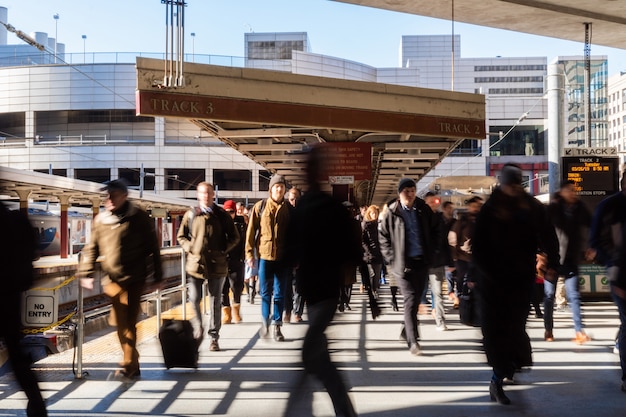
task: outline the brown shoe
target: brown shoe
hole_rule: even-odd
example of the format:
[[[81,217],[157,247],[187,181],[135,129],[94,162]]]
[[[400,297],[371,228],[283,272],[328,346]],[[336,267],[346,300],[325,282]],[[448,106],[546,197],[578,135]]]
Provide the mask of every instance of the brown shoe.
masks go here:
[[[586,333],[582,332],[576,332],[576,335],[574,339],[573,340],[576,344],[581,345],[587,342],[591,341],[591,337],[589,337]]]
[[[220,348],[217,340],[215,339],[213,339],[210,344],[209,350],[212,351],[220,351]]]
[[[544,334],[544,340],[548,342],[553,342],[554,340],[553,334],[552,331],[550,331],[546,330]]]
[[[284,314],[283,321],[285,323],[290,323],[291,321],[291,313],[289,312],[290,313],[285,312]]]
[[[294,322],[301,322],[303,320],[301,316],[297,314],[295,314],[294,317]]]

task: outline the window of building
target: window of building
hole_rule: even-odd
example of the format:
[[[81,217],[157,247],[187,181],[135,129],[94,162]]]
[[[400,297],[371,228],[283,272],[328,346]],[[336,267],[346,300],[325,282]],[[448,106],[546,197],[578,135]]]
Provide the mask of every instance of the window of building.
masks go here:
[[[474,82],[477,83],[510,83],[533,82],[543,82],[543,76],[519,76],[515,77],[511,76],[512,77],[475,77]]]
[[[222,170],[214,169],[213,172],[214,185],[218,187],[219,190],[240,191],[252,191],[252,172],[249,170]]]
[[[490,88],[488,90],[489,94],[543,94],[543,88]]]
[[[76,179],[94,182],[99,183],[105,183],[111,179],[111,174],[109,168],[78,168],[74,170],[74,178]]]
[[[67,169],[54,169],[53,167],[52,171],[52,175],[64,177],[67,177]],[[50,173],[49,169],[35,169],[34,171],[36,172],[48,174]]]
[[[472,139],[464,139],[450,154],[450,156],[475,156],[481,154],[481,148],[478,140]]]
[[[540,71],[546,71],[547,67],[546,65],[485,65],[483,66],[475,66],[473,70],[477,72],[480,71]]]
[[[0,113],[0,137],[13,138],[25,138],[25,112],[14,112],[12,113]]]
[[[304,51],[304,41],[300,40],[288,40],[286,41],[252,41],[248,42],[248,59],[263,59],[267,60],[284,59],[292,59],[292,50]]]
[[[623,89],[621,92],[622,100],[622,104],[626,104],[626,89]]]
[[[188,169],[174,168],[172,169],[165,169],[166,182],[165,180],[166,190],[192,190],[196,188],[197,184],[206,180],[205,169]]]
[[[499,132],[508,132],[512,126],[490,126],[490,156],[521,155],[527,156],[538,155],[545,155],[544,144],[544,133],[541,126],[518,126],[512,130],[500,141]]]
[[[269,184],[272,173],[268,171],[264,171],[260,170],[259,173],[259,191],[268,191],[269,189]]]
[[[129,186],[139,189],[140,185],[141,169],[139,168],[120,168],[118,171],[118,177],[126,180]],[[155,190],[155,168],[144,168],[145,175],[144,176],[144,181],[143,190]]]

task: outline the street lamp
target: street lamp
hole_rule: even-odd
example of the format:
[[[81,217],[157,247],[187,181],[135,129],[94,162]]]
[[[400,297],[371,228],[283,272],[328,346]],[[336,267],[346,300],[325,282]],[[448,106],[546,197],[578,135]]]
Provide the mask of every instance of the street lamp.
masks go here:
[[[54,51],[55,63],[57,63],[57,53],[58,33],[58,22],[60,15],[57,13],[53,15],[54,21],[55,19],[55,38]]]
[[[195,32],[193,32],[191,33],[192,41],[192,62],[195,62]]]
[[[86,63],[86,40],[87,36],[86,35],[82,35],[83,43],[83,53],[84,63]]]

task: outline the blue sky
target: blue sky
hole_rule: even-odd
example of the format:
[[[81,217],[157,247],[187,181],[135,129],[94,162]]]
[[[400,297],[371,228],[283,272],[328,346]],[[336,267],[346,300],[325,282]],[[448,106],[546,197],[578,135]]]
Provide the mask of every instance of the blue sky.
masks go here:
[[[192,45],[196,54],[243,56],[244,32],[308,32],[313,52],[352,60],[376,67],[398,67],[400,41],[403,35],[451,34],[451,22],[351,5],[327,0],[188,0],[185,14],[186,50],[189,54],[192,48],[191,31],[196,34]],[[8,23],[25,32],[46,32],[53,38],[56,30],[53,15],[58,12],[58,42],[66,43],[66,52],[82,53],[84,46],[87,52],[165,52],[165,6],[158,0],[0,0],[0,6],[8,8]],[[528,56],[547,56],[549,61],[556,56],[583,55],[583,44],[457,23],[453,31],[461,36],[461,57]],[[592,55],[607,55],[609,59],[609,76],[626,68],[626,51],[592,45]],[[10,32],[7,39],[10,44],[21,42]],[[82,35],[88,36],[83,42]]]

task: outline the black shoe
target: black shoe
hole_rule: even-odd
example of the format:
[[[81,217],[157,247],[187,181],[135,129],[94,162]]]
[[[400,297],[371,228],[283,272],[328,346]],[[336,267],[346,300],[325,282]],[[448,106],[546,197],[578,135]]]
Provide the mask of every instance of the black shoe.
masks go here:
[[[275,341],[283,341],[285,340],[280,328],[282,326],[276,325],[274,327],[274,332],[273,336]]]
[[[393,311],[399,311],[397,300],[394,296],[391,301]]]
[[[507,405],[511,403],[510,399],[506,396],[502,388],[502,383],[499,384],[491,380],[489,388],[490,397],[491,401],[496,401],[500,404]]]
[[[345,309],[350,311],[352,310],[348,303],[345,303]]]
[[[406,334],[406,330],[404,326],[403,327],[400,334],[399,339],[401,341],[405,342],[407,341]]]
[[[344,312],[345,308],[344,307],[344,303],[339,303],[339,307],[338,308],[339,312]]]
[[[536,318],[542,318],[544,317],[543,313],[539,312],[538,311],[535,315]]]

